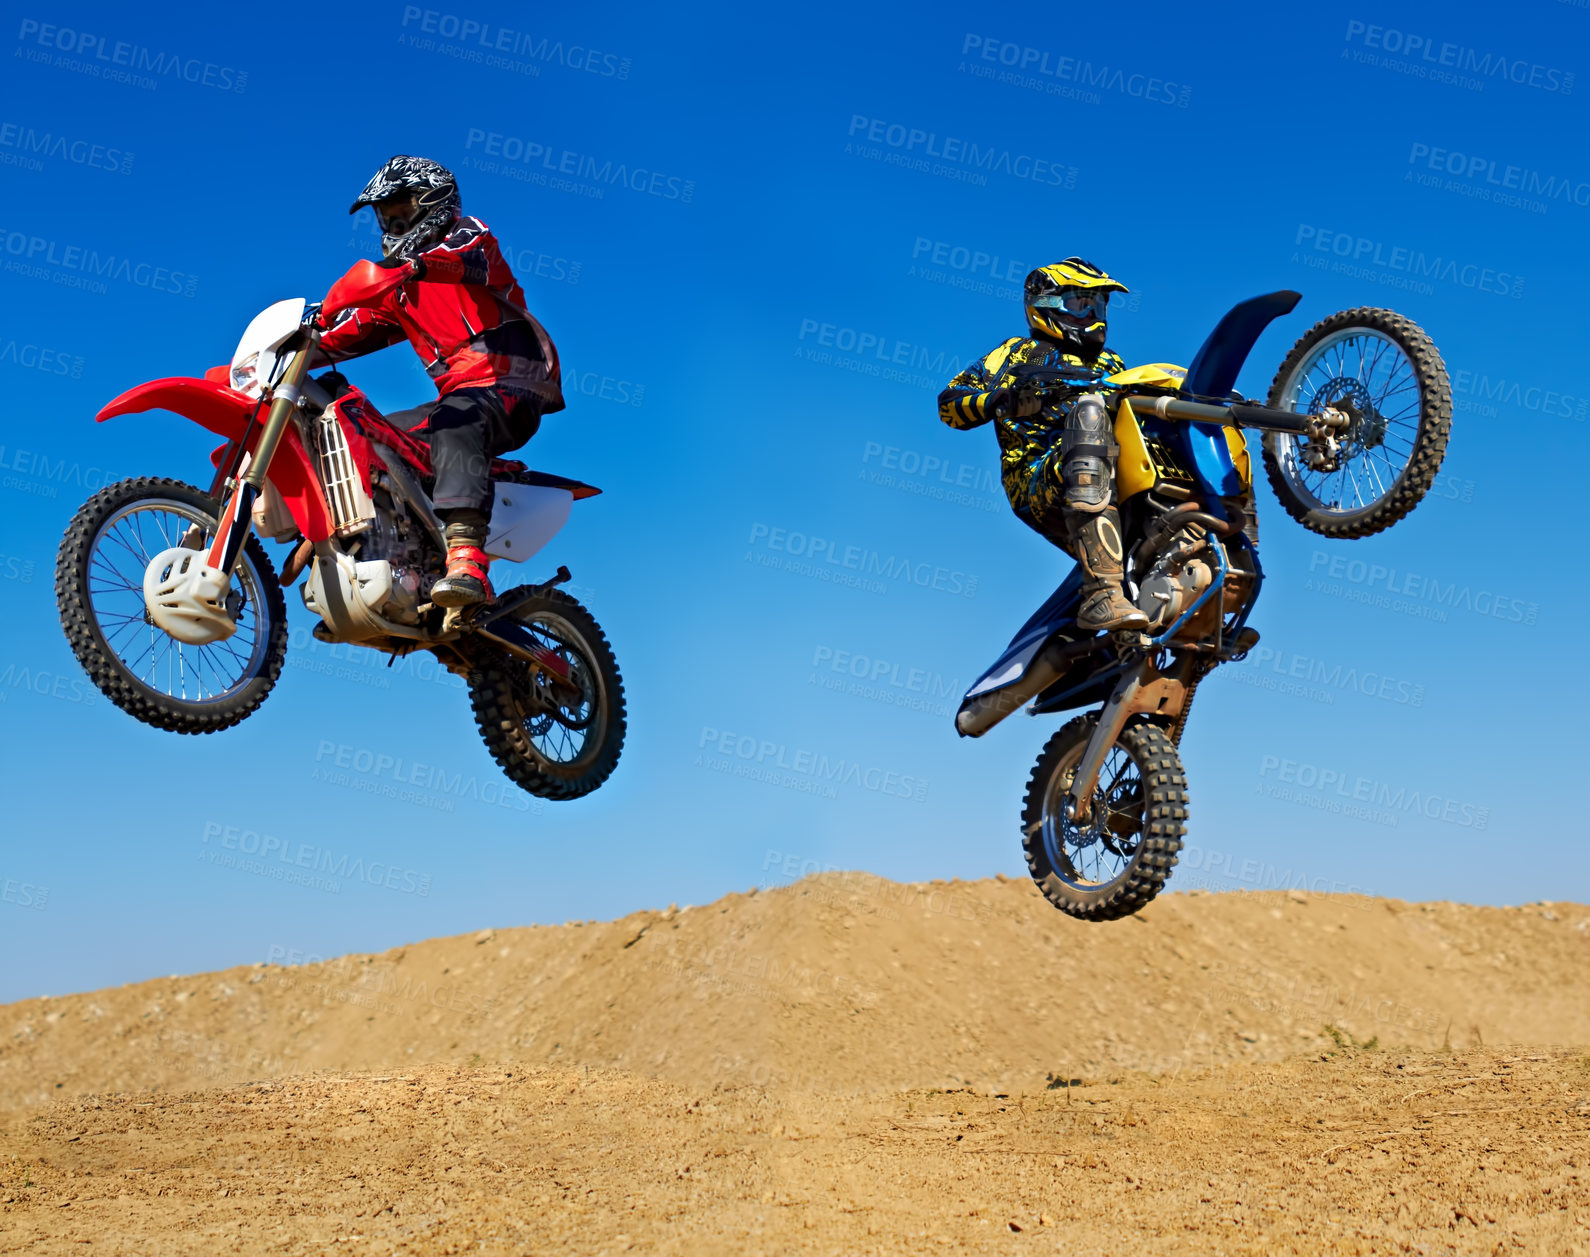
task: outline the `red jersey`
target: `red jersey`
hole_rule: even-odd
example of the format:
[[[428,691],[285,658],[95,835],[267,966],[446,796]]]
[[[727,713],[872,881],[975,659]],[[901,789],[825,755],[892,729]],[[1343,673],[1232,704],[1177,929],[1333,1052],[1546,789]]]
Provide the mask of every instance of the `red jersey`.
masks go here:
[[[522,292],[488,227],[475,217],[462,216],[443,240],[414,258],[420,269],[416,277],[382,297],[375,306],[341,312],[321,338],[321,348],[332,362],[360,356],[407,339],[420,356],[442,396],[460,388],[495,387],[510,400],[529,396],[538,399],[542,414],[564,409],[558,353],[547,331],[528,313]]]

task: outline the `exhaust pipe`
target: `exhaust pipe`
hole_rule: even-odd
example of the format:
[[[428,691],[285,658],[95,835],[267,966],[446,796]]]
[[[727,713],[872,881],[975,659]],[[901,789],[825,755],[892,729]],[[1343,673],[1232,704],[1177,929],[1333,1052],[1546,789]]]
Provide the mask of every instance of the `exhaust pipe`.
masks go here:
[[[962,737],[979,737],[1058,680],[1075,660],[1091,653],[1099,639],[1091,637],[1073,642],[1053,640],[1038,653],[1021,677],[1009,685],[964,701],[956,717],[956,729]]]

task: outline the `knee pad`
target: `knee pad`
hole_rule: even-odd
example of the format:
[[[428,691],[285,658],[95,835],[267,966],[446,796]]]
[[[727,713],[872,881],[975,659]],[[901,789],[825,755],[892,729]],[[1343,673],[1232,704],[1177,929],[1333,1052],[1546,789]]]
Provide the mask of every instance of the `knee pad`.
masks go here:
[[[1085,394],[1073,404],[1065,419],[1061,442],[1061,473],[1065,488],[1065,504],[1067,508],[1091,512],[1101,511],[1109,504],[1113,488],[1114,460],[1119,451],[1113,440],[1113,430],[1101,397],[1097,394]]]
[[[1090,455],[1076,455],[1065,460],[1062,467],[1065,490],[1065,508],[1090,512],[1102,511],[1109,504],[1113,486],[1112,468],[1108,459]]]

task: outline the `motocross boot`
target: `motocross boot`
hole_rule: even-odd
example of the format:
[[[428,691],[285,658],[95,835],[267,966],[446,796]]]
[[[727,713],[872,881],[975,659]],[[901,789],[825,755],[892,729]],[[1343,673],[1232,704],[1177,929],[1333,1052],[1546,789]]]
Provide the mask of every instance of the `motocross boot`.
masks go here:
[[[1145,628],[1149,622],[1147,615],[1127,599],[1121,585],[1124,575],[1123,550],[1118,513],[1113,506],[1096,513],[1071,512],[1067,522],[1075,554],[1084,574],[1080,606],[1077,616],[1077,626],[1091,631]]]
[[[464,607],[493,601],[494,597],[488,574],[490,559],[482,548],[488,534],[488,526],[483,522],[449,522],[444,530],[447,543],[447,573],[432,585],[430,596],[435,605],[446,608]]]

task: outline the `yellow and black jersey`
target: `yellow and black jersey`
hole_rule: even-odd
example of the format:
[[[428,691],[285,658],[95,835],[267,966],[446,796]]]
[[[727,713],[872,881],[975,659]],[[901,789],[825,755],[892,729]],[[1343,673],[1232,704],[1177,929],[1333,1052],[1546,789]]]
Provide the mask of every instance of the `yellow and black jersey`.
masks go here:
[[[1068,399],[1089,390],[1084,384],[1047,405],[1040,413],[1025,417],[994,417],[990,400],[995,389],[1014,386],[1024,374],[1038,370],[1084,367],[1106,374],[1124,369],[1122,358],[1106,348],[1093,363],[1063,352],[1059,346],[1038,339],[1013,337],[961,371],[939,395],[939,416],[943,422],[957,429],[971,429],[993,420],[1001,453],[1001,479],[1012,509],[1022,520],[1048,538],[1063,536],[1062,511],[1064,492],[1060,462],[1060,437]]]

